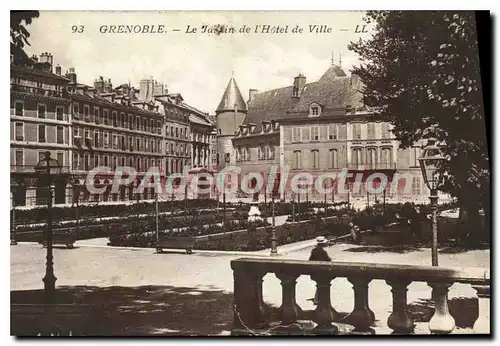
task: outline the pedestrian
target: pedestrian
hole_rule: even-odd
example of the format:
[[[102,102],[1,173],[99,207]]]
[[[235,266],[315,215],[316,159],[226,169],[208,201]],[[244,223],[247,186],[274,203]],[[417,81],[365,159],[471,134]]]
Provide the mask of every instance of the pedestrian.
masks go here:
[[[316,246],[311,252],[309,259],[311,261],[326,261],[330,262],[332,260],[331,259],[328,254],[325,250],[324,247],[328,244],[328,240],[323,236],[320,236],[316,238]],[[318,305],[318,290],[316,287],[316,291],[314,296],[315,297],[308,300],[313,300],[314,305]]]
[[[410,226],[414,237],[415,237],[417,244],[421,243],[423,239],[422,236],[422,214],[419,206],[416,206],[414,210],[413,216],[410,220]]]
[[[353,221],[350,221],[349,224],[350,233],[352,241],[356,244],[359,244],[361,240],[360,237],[361,239],[359,232],[359,227],[356,225],[355,225]]]

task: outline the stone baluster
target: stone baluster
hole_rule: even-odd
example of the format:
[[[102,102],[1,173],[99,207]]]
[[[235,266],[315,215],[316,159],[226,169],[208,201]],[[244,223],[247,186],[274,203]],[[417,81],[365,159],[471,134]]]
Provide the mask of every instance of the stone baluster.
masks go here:
[[[233,271],[234,279],[234,306],[233,329],[233,333],[252,334],[253,330],[251,329],[258,327],[262,320],[260,312],[261,305],[262,277],[259,278],[255,273],[250,274],[242,270],[244,269],[239,269]],[[259,291],[259,285],[260,287],[260,294]]]
[[[428,284],[432,289],[432,298],[434,302],[435,308],[435,312],[429,322],[429,328],[432,334],[448,334],[452,332],[455,327],[455,323],[454,319],[449,312],[448,305],[448,290],[452,283],[445,283],[429,282]]]
[[[257,294],[258,296],[258,312],[259,310],[258,318],[259,316],[258,321],[257,321],[259,325],[263,325],[269,321],[269,316],[270,310],[268,305],[264,302],[263,297],[263,289],[262,291],[263,283],[263,279],[266,274],[265,272],[260,272],[262,273],[256,273]]]
[[[355,328],[352,333],[369,334],[374,334],[374,330],[370,328],[375,320],[375,316],[373,312],[369,307],[368,296],[368,285],[372,279],[362,278],[348,278],[349,282],[353,285],[354,295],[354,309],[346,318],[347,323],[352,324]]]
[[[331,305],[330,289],[331,281],[335,278],[329,277],[321,276],[311,276],[312,280],[316,282],[318,293],[318,303],[317,307],[314,312],[314,316],[313,321],[319,325],[315,328],[319,334],[335,334],[338,332],[338,328],[332,324],[333,321],[338,320],[339,315]]]
[[[282,290],[282,304],[278,311],[278,315],[283,325],[287,325],[292,324],[296,322],[300,314],[302,314],[302,310],[296,302],[296,290],[295,292],[296,281],[300,274],[288,273],[275,273],[276,277],[281,280]]]
[[[490,334],[490,285],[473,285],[472,287],[476,290],[478,298],[478,317],[474,324],[473,329],[475,333],[484,334]]]
[[[413,331],[414,327],[414,323],[412,319],[407,310],[407,287],[412,282],[408,281],[394,281],[386,280],[387,284],[392,287],[393,303],[392,313],[390,315],[387,321],[388,326],[394,331],[393,334],[409,334]]]

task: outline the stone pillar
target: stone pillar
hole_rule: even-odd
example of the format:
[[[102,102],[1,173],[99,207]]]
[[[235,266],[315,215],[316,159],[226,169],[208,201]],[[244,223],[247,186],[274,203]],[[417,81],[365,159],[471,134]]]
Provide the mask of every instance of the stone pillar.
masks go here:
[[[197,165],[200,166],[201,166],[201,154],[202,156],[201,150],[201,146],[199,143],[197,146]]]
[[[191,167],[195,167],[195,146],[193,142],[191,145]]]
[[[258,327],[267,321],[268,308],[263,301],[262,296],[262,278],[265,273],[250,273],[240,268],[237,269],[233,268],[234,284],[233,334],[253,334],[252,329]]]
[[[414,323],[412,319],[407,310],[407,286],[412,282],[408,281],[392,281],[386,280],[387,284],[392,287],[393,303],[392,313],[390,315],[387,322],[389,328],[393,329],[394,334],[408,334],[412,332],[414,328]]]
[[[448,290],[452,283],[443,283],[429,282],[428,284],[432,289],[432,299],[434,300],[435,308],[435,312],[429,322],[429,328],[432,334],[448,334],[452,332],[455,327],[455,323],[454,319],[449,312],[448,305]]]
[[[302,309],[298,305],[295,298],[296,292],[296,281],[299,275],[300,274],[286,273],[275,273],[276,277],[281,280],[282,290],[282,304],[278,311],[278,315],[282,321],[282,325],[287,325],[291,324],[296,323],[299,316],[302,312]]]
[[[490,295],[490,285],[473,285],[472,287],[476,290],[478,298],[478,318],[475,322],[473,327],[474,333],[485,334],[490,334],[490,302],[491,304]]]
[[[317,286],[318,302],[317,307],[314,313],[313,321],[319,325],[315,329],[321,334],[335,334],[338,332],[338,328],[331,323],[337,319],[338,319],[338,314],[335,310],[331,305],[330,290],[331,282],[334,278],[327,277],[321,276],[311,276],[311,279],[315,281]]]
[[[354,295],[354,309],[345,319],[356,328],[352,331],[355,333],[370,334],[374,334],[374,331],[371,327],[375,319],[373,311],[369,308],[368,295],[368,286],[371,280],[372,279],[358,278],[348,278],[349,282],[353,285]]]

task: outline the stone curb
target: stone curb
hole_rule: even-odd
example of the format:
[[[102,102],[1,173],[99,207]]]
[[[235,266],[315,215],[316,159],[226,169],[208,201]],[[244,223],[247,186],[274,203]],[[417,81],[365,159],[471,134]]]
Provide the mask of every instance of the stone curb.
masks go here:
[[[193,254],[213,254],[220,255],[243,256],[271,257],[270,248],[253,252],[243,251],[231,251],[209,250],[197,250],[193,251]],[[138,251],[150,251],[154,254],[156,254],[154,248],[132,247],[109,246],[105,245],[81,244],[75,243],[75,248],[83,247],[92,248],[97,248],[121,250]],[[291,252],[301,250],[315,245],[315,239],[303,241],[305,242],[301,244],[293,244],[293,246],[287,246],[292,244],[284,245],[282,249],[278,246],[278,256],[287,254]],[[178,249],[165,249],[162,251],[182,254],[186,251]],[[18,245],[40,245],[38,242],[18,242]]]

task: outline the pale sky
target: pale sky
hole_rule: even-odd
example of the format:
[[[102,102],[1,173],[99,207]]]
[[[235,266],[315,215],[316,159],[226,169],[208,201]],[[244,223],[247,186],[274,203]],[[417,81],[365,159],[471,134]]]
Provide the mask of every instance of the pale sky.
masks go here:
[[[354,32],[357,24],[362,24],[363,13],[354,11],[290,12],[228,12],[204,11],[194,12],[166,11],[160,12],[42,11],[29,27],[31,47],[27,47],[28,54],[53,53],[54,65],[61,64],[63,74],[71,67],[75,67],[79,82],[92,85],[94,80],[100,76],[111,79],[114,87],[129,81],[138,88],[140,79],[149,76],[165,84],[169,93],[181,93],[187,103],[213,115],[233,72],[244,98],[248,100],[248,89],[253,88],[262,91],[290,85],[297,73],[303,73],[309,82],[317,80],[331,64],[332,52],[335,52],[335,63],[339,64],[339,54],[342,54],[342,65],[346,71],[359,62],[356,56],[346,48],[349,42],[358,39],[361,35]],[[100,33],[101,25],[164,25],[168,32],[162,34]],[[237,30],[244,24],[252,28],[252,34],[186,34],[186,26],[197,27],[199,32],[202,25],[213,25],[218,24],[233,26]],[[253,34],[255,26],[264,24],[284,26],[288,24],[288,34]],[[332,28],[332,33],[315,34],[309,33],[309,25],[326,25]],[[83,33],[72,33],[73,25],[84,26]],[[304,29],[303,34],[294,34],[290,31],[297,25]],[[171,30],[180,29],[179,33]]]

